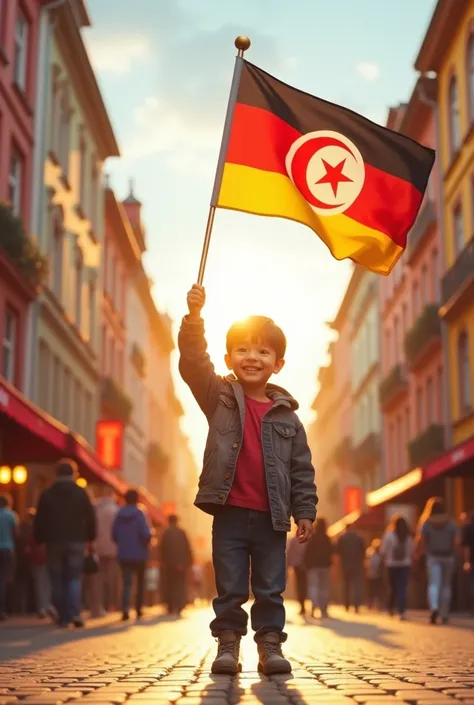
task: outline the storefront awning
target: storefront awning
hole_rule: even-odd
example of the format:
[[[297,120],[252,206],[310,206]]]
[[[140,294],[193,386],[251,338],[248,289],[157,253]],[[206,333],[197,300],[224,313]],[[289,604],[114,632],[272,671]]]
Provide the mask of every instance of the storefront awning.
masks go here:
[[[69,457],[78,463],[81,473],[87,474],[111,487],[119,494],[123,496],[130,486],[114,473],[103,466],[98,457],[83,438],[71,432],[68,427],[55,420],[38,407],[27,400],[19,391],[0,378],[0,430],[2,462],[6,464],[26,464],[30,462],[55,462],[61,457]],[[140,494],[140,500],[145,507],[152,521],[164,526],[166,522],[163,514],[149,493],[143,490]]]

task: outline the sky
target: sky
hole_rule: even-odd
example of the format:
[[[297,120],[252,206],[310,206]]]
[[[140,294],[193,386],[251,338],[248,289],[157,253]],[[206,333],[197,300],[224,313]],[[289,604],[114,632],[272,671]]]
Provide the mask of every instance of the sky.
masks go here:
[[[173,318],[175,334],[186,311],[186,292],[196,280],[235,56],[234,38],[245,33],[253,40],[246,58],[282,80],[315,95],[352,109],[383,125],[390,107],[409,100],[416,78],[412,66],[433,11],[436,0],[399,0],[395,3],[363,0],[180,0],[86,0],[93,26],[83,33],[121,150],[121,158],[107,161],[106,171],[119,199],[127,195],[129,179],[133,177],[135,194],[142,202],[147,238],[146,267],[153,281],[156,304]],[[205,278],[207,302],[204,312],[210,352],[218,372],[224,373],[225,332],[234,320],[250,314],[272,316],[288,336],[287,364],[275,382],[287,388],[299,401],[301,418],[306,424],[312,420],[311,404],[317,390],[317,369],[327,361],[327,346],[332,334],[325,324],[335,316],[350,275],[349,263],[335,261],[313,231],[293,222],[224,211],[217,211]],[[183,426],[198,460],[203,453],[207,424],[177,372],[177,354],[172,361],[177,391],[185,409]]]

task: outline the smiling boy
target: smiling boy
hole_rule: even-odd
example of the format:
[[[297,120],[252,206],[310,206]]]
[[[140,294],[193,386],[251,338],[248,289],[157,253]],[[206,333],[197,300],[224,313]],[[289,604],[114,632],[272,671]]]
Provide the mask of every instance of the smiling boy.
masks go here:
[[[259,670],[266,674],[289,673],[292,667],[282,654],[281,645],[285,640],[285,611],[282,594],[286,585],[286,534],[289,530],[292,515],[297,525],[299,540],[303,543],[309,540],[316,514],[317,497],[311,456],[304,429],[295,412],[299,405],[285,390],[269,383],[270,376],[280,373],[285,361],[286,339],[280,328],[269,318],[254,316],[232,326],[227,333],[225,363],[232,374],[224,378],[217,375],[208,354],[201,311],[205,303],[205,290],[195,283],[187,297],[189,314],[183,319],[179,335],[180,372],[209,422],[209,431],[195,505],[213,515],[213,559],[218,597],[213,602],[215,617],[210,626],[213,636],[218,638],[218,653],[212,667],[214,673],[234,674],[241,670],[239,659],[240,638],[247,633],[247,614],[243,608],[249,597],[249,579],[255,599],[251,609],[251,620],[259,655]]]

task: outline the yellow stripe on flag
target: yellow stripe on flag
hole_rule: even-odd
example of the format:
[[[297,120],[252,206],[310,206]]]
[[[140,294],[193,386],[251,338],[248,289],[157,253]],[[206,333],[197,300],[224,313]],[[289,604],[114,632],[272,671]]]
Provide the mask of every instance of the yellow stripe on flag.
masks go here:
[[[226,162],[222,182],[217,207],[260,215],[278,217],[293,220],[308,226],[325,242],[334,257],[339,260],[350,258],[371,271],[381,274],[388,274],[404,250],[392,241],[385,233],[365,226],[342,214],[330,216],[317,216],[286,175],[260,170],[250,167]]]

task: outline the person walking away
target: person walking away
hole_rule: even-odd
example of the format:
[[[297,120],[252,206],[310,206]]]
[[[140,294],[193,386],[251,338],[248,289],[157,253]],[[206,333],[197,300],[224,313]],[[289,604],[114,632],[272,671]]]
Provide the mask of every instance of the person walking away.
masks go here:
[[[403,516],[395,515],[392,519],[382,539],[381,550],[387,570],[389,582],[389,611],[392,616],[396,610],[403,621],[406,617],[407,593],[411,567],[413,562],[414,542],[407,521]]]
[[[167,608],[168,614],[180,615],[186,604],[186,584],[187,574],[192,564],[193,558],[189,540],[184,530],[178,526],[178,519],[175,514],[168,517],[169,525],[162,535],[159,551],[159,555],[162,574],[162,582],[163,598]]]
[[[12,576],[14,568],[15,545],[18,524],[17,515],[11,509],[12,504],[11,495],[4,494],[0,496],[0,621],[4,621],[7,617],[7,594],[8,584]]]
[[[15,611],[21,614],[30,614],[34,609],[34,583],[32,567],[29,552],[30,543],[33,532],[34,514],[27,511],[19,524],[15,550],[15,568],[14,595]]]
[[[323,518],[317,518],[314,533],[310,539],[305,554],[304,562],[308,572],[308,591],[312,604],[312,617],[315,616],[316,608],[320,610],[321,618],[327,618],[330,592],[330,573],[333,555],[334,551],[332,543],[327,533],[327,521]]]
[[[78,628],[83,627],[84,622],[81,616],[81,582],[86,544],[91,545],[96,539],[96,520],[93,506],[86,491],[76,484],[78,473],[77,463],[68,458],[59,460],[56,467],[56,479],[52,486],[46,489],[40,497],[34,524],[34,536],[36,543],[46,547],[47,565],[51,583],[53,604],[57,611],[59,624],[64,627],[72,623]]]
[[[115,517],[112,528],[112,536],[118,550],[118,558],[122,573],[122,620],[128,622],[133,581],[134,576],[136,576],[136,619],[142,618],[145,586],[145,573],[149,550],[149,546],[152,535],[144,513],[137,505],[139,497],[138,492],[134,489],[129,489],[125,496],[125,506],[120,509]]]
[[[440,616],[444,624],[448,623],[452,593],[452,583],[456,560],[456,547],[458,540],[458,528],[456,524],[449,516],[447,512],[444,499],[439,497],[432,497],[428,501],[418,523],[417,540],[417,554],[425,553],[428,577],[428,600],[430,611],[430,620],[432,624],[436,624]]]
[[[182,322],[178,339],[180,353],[179,370],[209,422],[209,431],[195,505],[213,515],[213,555],[218,595],[213,604],[215,617],[210,626],[212,634],[218,639],[218,654],[211,668],[214,673],[236,674],[239,670],[239,649],[241,637],[247,633],[248,614],[243,608],[249,597],[249,582],[255,599],[251,609],[251,620],[259,655],[258,667],[264,674],[289,673],[292,665],[283,657],[281,644],[286,640],[283,592],[286,586],[286,535],[291,527],[291,514],[298,527],[298,536],[302,543],[309,539],[316,514],[316,492],[313,466],[304,428],[296,413],[298,404],[288,392],[268,381],[283,368],[287,341],[282,330],[268,317],[252,316],[231,326],[227,334],[225,362],[231,373],[226,378],[218,376],[208,354],[201,311],[205,303],[205,289],[196,283],[188,294],[187,300],[189,313]]]
[[[95,506],[97,529],[97,537],[94,548],[99,564],[99,571],[91,577],[91,617],[98,617],[104,616],[108,610],[115,609],[117,605],[119,570],[117,558],[117,545],[112,537],[112,529],[115,518],[120,508],[115,498],[114,490],[107,486],[103,491],[102,496],[96,501]]]
[[[471,614],[474,614],[474,510],[467,515],[465,524],[463,530],[462,540],[463,554],[463,566],[467,579],[468,603]]]
[[[298,528],[296,525],[295,533],[288,542],[287,553],[287,566],[292,569],[295,578],[296,594],[300,607],[300,615],[304,617],[306,613],[305,604],[308,594],[307,570],[304,561],[305,552],[308,544],[302,544],[297,535]]]
[[[384,563],[380,548],[381,544],[380,539],[374,539],[366,552],[366,569],[368,589],[368,605],[369,609],[373,609],[380,608],[383,602],[384,584]]]
[[[31,524],[31,530],[29,534],[26,549],[27,554],[33,579],[35,606],[36,613],[41,620],[49,616],[56,620],[58,616],[56,611],[52,604],[51,597],[51,584],[48,573],[46,551],[44,544],[41,545],[36,542],[34,534],[34,525],[36,514],[36,509],[32,507],[27,511]]]
[[[345,607],[348,612],[352,605],[358,614],[362,601],[363,579],[364,572],[365,552],[365,546],[363,538],[356,532],[352,524],[347,524],[344,532],[340,537],[337,543],[337,552],[340,558],[343,578]]]

